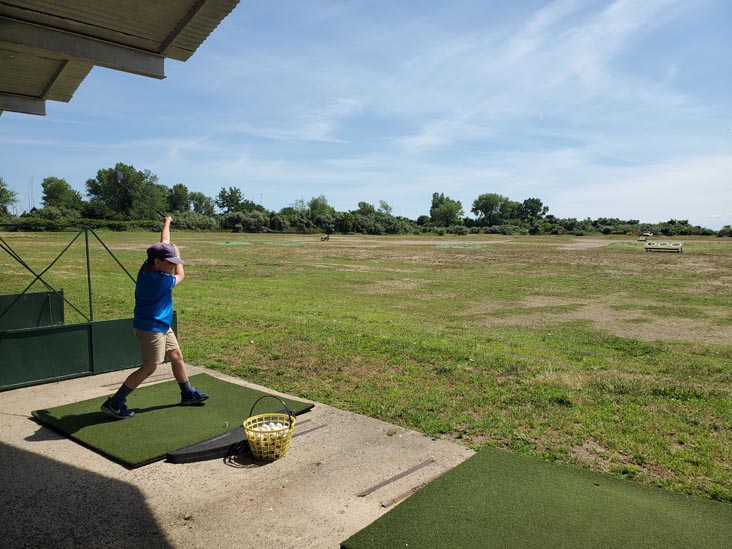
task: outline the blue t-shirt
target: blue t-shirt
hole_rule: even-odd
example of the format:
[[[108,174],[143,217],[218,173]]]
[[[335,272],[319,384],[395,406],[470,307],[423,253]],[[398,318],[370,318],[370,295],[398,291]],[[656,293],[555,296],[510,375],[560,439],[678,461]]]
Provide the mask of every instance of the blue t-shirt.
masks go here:
[[[167,332],[172,323],[173,305],[172,290],[176,283],[176,279],[173,275],[152,269],[146,260],[139,270],[136,283],[134,317],[133,326],[137,329],[155,332]]]

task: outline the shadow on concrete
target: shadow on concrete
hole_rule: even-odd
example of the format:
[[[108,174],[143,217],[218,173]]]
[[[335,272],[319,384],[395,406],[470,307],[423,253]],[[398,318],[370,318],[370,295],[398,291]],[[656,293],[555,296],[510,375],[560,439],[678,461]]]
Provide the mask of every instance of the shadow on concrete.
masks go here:
[[[24,440],[31,442],[42,442],[67,439],[68,437],[51,429],[39,424],[33,417],[28,419],[37,425],[37,431],[31,435],[24,437]]]
[[[142,493],[134,486],[65,464],[51,459],[0,443],[0,496],[2,519],[2,539],[0,546],[7,547],[81,548],[100,547],[131,548],[172,548],[153,516]]]

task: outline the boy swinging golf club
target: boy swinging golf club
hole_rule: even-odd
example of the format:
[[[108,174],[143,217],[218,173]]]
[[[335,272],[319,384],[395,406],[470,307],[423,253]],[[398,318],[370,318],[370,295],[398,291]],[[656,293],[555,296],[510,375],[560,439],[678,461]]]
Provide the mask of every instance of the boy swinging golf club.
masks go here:
[[[160,242],[147,248],[147,259],[142,265],[138,273],[135,292],[134,332],[140,346],[142,361],[141,367],[129,375],[116,393],[105,401],[101,408],[104,413],[118,419],[132,418],[135,413],[127,408],[126,399],[138,386],[154,372],[159,364],[167,357],[171,363],[172,371],[181,389],[181,405],[197,405],[208,399],[207,395],[196,390],[190,385],[183,357],[175,335],[171,328],[173,308],[172,289],[184,280],[184,263],[176,246],[170,243],[170,225],[172,220],[171,216],[165,216]]]

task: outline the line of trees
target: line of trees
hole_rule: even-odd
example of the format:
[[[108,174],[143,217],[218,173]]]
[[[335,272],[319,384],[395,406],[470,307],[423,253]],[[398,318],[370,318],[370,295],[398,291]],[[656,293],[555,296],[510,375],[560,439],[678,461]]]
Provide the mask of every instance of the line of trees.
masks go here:
[[[480,194],[473,202],[470,211],[475,217],[466,217],[462,203],[435,191],[428,214],[414,220],[394,215],[391,206],[382,200],[377,206],[360,201],[356,210],[340,212],[331,206],[324,195],[305,200],[300,199],[276,212],[245,198],[241,189],[234,187],[222,188],[215,198],[190,190],[182,182],[169,187],[158,182],[158,177],[148,170],[137,170],[132,166],[118,162],[114,167],[99,170],[94,178],[86,181],[86,199],[62,178],[48,177],[42,181],[42,206],[15,216],[10,214],[9,207],[16,203],[17,197],[0,176],[0,222],[20,230],[59,230],[71,226],[85,225],[120,230],[144,229],[159,230],[160,212],[167,212],[174,216],[177,228],[197,230],[226,230],[235,232],[332,233],[392,234],[425,233],[465,235],[471,233],[522,234],[638,234],[645,232],[667,235],[707,235],[732,236],[732,228],[726,226],[719,231],[691,225],[686,219],[652,224],[614,218],[584,219],[554,217],[539,198],[528,198],[520,202],[495,193]]]

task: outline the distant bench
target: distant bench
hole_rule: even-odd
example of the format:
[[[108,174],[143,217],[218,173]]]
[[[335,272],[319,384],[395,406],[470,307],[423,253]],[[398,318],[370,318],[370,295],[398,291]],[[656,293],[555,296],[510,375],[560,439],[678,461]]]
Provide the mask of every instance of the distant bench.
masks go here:
[[[329,241],[329,235],[324,235],[320,237],[320,240],[323,241]]]
[[[644,248],[646,252],[655,251],[666,252],[670,252],[683,253],[683,241],[665,241],[647,240],[645,243]]]

